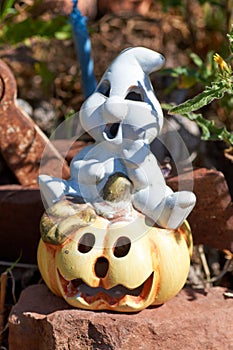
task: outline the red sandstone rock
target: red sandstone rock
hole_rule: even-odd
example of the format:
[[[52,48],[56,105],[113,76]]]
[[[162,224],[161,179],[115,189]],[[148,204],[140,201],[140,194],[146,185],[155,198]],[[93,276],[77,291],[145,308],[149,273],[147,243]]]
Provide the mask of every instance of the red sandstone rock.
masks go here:
[[[193,191],[197,197],[197,202],[195,207],[188,218],[193,232],[195,244],[204,244],[219,249],[231,249],[233,252],[233,207],[227,184],[223,174],[219,171],[202,168],[200,169],[196,169],[193,173],[189,171],[176,177],[171,178],[167,183],[175,190],[185,188],[190,188],[193,180]]]
[[[64,300],[52,295],[45,285],[35,285],[24,290],[18,303],[13,307],[9,319],[9,350],[83,350],[87,349],[120,350],[152,350],[157,349],[176,350],[201,350],[206,349],[217,350],[233,350],[233,325],[232,321],[233,309],[233,299],[223,297],[224,289],[219,287],[211,288],[206,295],[201,292],[187,288],[183,289],[178,295],[162,306],[155,308],[150,308],[134,314],[120,314],[108,312],[96,312],[74,309],[67,305]]]
[[[0,216],[0,260],[9,261],[11,262],[16,261],[19,256],[22,255],[20,262],[27,263],[36,263],[37,246],[39,241],[40,235],[39,226],[41,217],[45,209],[41,199],[39,189],[27,189],[17,185],[6,185],[4,186],[0,186],[0,201],[1,205]]]

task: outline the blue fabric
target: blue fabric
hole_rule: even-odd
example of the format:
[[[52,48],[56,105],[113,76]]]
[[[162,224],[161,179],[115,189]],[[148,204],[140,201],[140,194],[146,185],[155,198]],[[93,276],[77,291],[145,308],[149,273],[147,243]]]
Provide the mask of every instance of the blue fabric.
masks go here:
[[[87,18],[82,15],[77,6],[77,0],[73,0],[73,9],[70,15],[73,32],[75,49],[80,64],[82,80],[82,86],[83,92],[86,98],[91,95],[94,91],[96,87],[96,79],[94,73],[94,65],[93,60],[91,56],[91,43],[88,32],[86,24]]]

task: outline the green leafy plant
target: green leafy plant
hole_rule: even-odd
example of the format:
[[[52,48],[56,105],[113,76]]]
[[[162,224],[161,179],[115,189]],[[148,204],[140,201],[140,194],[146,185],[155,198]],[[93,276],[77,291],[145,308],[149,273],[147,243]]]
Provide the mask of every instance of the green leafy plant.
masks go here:
[[[202,130],[202,138],[205,140],[222,140],[229,144],[233,147],[233,134],[227,130],[225,126],[218,128],[213,120],[208,120],[203,117],[201,113],[193,113],[199,110],[203,107],[209,104],[213,101],[217,99],[222,99],[226,95],[233,96],[233,74],[232,69],[230,63],[228,63],[218,54],[214,54],[213,59],[217,66],[217,74],[212,76],[215,78],[210,85],[207,85],[203,91],[194,97],[177,106],[173,106],[169,111],[170,114],[181,114],[189,119],[194,121],[199,125]],[[227,61],[231,61],[233,53],[233,29],[228,36],[230,45],[229,43],[230,54]]]
[[[217,75],[213,59],[213,50],[207,53],[205,60],[201,59],[197,54],[193,53],[190,54],[190,58],[193,63],[193,66],[180,66],[173,68],[166,68],[162,70],[161,75],[167,76],[171,76],[174,80],[172,84],[166,89],[165,93],[169,93],[171,91],[175,89],[189,89],[193,87],[198,84],[201,85],[205,85],[210,83],[215,80]]]
[[[0,26],[0,44],[8,43],[14,45],[21,43],[28,39],[35,37],[45,38],[43,39],[55,38],[61,40],[71,38],[71,27],[67,20],[65,16],[60,15],[45,21],[45,20],[38,18],[33,18],[28,16],[27,18],[20,21],[13,21],[12,15],[10,21],[8,16],[6,17]],[[13,17],[17,16],[17,13],[13,13]]]
[[[37,0],[33,2],[13,0],[3,0],[0,4],[0,49],[10,46],[13,50],[20,46],[30,48],[32,53],[36,43],[38,48],[39,47],[43,48],[46,44],[44,43],[47,41],[53,42],[53,39],[62,40],[70,39],[72,36],[72,29],[69,21],[69,17],[65,15],[61,15],[47,14],[47,16],[41,15],[39,10],[39,16],[37,13],[37,8],[40,4],[42,0]],[[41,78],[41,90],[46,97],[52,91],[55,77],[55,74],[52,68],[48,64],[45,54],[44,57],[34,60],[34,73]]]

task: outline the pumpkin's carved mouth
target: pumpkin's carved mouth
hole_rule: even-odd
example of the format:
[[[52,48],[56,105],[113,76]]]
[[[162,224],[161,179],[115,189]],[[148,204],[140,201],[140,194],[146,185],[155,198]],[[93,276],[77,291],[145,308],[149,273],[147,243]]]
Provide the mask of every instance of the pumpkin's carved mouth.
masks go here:
[[[133,289],[130,289],[120,284],[108,289],[101,287],[91,287],[88,285],[80,278],[69,281],[65,280],[59,272],[60,279],[64,293],[66,298],[81,298],[90,305],[99,300],[102,300],[112,306],[118,305],[120,301],[127,298],[136,303],[140,303],[140,301],[145,300],[151,291],[151,287],[153,282],[153,273],[139,286]]]

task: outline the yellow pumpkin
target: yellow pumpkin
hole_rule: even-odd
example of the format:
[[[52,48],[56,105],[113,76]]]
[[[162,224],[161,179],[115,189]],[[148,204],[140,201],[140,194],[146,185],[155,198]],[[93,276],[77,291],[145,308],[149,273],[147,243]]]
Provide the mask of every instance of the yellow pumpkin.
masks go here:
[[[149,306],[162,304],[177,294],[184,284],[188,274],[190,263],[190,257],[192,249],[192,235],[187,221],[178,230],[171,230],[155,227],[144,215],[133,209],[126,215],[109,219],[103,216],[98,215],[92,207],[86,204],[77,204],[69,200],[65,199],[52,206],[43,216],[41,222],[41,238],[38,249],[38,263],[41,274],[45,282],[52,292],[64,298],[68,304],[78,308],[93,310],[110,310],[124,312],[133,312],[141,310]]]

